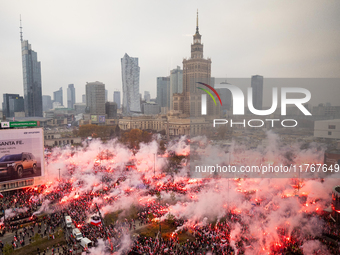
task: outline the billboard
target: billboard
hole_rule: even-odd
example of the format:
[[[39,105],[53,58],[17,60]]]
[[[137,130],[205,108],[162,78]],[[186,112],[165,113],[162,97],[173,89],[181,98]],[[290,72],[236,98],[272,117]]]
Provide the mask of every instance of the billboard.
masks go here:
[[[30,128],[26,129],[18,129],[0,130],[0,182],[16,180],[29,178],[43,176],[44,174],[44,150],[43,129],[39,128]]]
[[[99,123],[105,123],[105,116],[99,116]]]
[[[91,122],[97,122],[97,115],[91,115]]]

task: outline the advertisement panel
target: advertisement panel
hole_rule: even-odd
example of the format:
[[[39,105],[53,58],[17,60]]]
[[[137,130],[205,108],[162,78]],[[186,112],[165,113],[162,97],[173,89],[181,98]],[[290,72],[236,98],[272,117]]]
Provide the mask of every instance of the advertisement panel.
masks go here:
[[[9,128],[10,126],[10,122],[1,122],[1,127],[4,128]]]
[[[93,122],[97,122],[97,115],[91,115],[91,121]]]
[[[1,122],[1,127],[3,128],[20,127],[33,127],[38,126],[40,125],[39,121],[22,121],[20,122],[16,121],[13,121],[9,122]]]
[[[30,128],[26,129],[19,129],[1,130],[0,135],[0,182],[36,177],[44,175],[44,158],[43,129],[39,128]]]
[[[99,116],[99,123],[105,123],[105,115],[103,116]]]

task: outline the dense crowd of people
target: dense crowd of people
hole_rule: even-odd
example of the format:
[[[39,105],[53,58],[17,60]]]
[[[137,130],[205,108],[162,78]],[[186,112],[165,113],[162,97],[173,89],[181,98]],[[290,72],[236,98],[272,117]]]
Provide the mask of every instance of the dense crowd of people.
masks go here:
[[[257,238],[249,235],[248,226],[242,223],[242,217],[230,213],[224,222],[219,222],[215,224],[209,224],[202,226],[197,225],[183,229],[185,233],[188,229],[192,234],[192,238],[180,242],[177,234],[173,235],[166,239],[157,237],[140,237],[135,240],[132,249],[128,252],[135,252],[141,254],[203,254],[210,252],[213,254],[244,254],[248,251],[248,254],[260,254],[261,251],[265,254],[303,254],[303,247],[304,243],[310,240],[317,240],[325,246],[330,254],[340,254],[339,246],[336,240],[328,240],[324,237],[316,237],[311,235],[301,238],[301,234],[297,228],[287,237],[284,229],[278,229],[279,241],[274,243],[268,243],[266,249],[262,247],[260,250],[252,245]],[[232,224],[238,224],[241,228],[237,238],[231,236]],[[325,250],[316,250],[314,254],[324,254]],[[331,224],[334,232],[338,231],[337,225]],[[323,232],[327,231],[327,227],[324,227]],[[339,235],[337,235],[338,240],[340,240]]]
[[[169,201],[162,201],[159,194],[166,193],[170,195],[190,195],[192,199],[206,187],[208,181],[204,179],[192,181],[188,178],[183,178],[175,182],[173,176],[168,176],[164,173],[148,179],[143,176],[142,180],[143,184],[138,187],[128,188],[125,184],[129,177],[127,172],[131,173],[131,169],[122,172],[118,177],[112,178],[107,169],[97,163],[93,172],[102,175],[101,189],[95,187],[91,190],[82,191],[83,181],[71,182],[71,178],[59,180],[57,182],[7,193],[2,200],[2,217],[1,234],[12,233],[13,237],[11,244],[14,250],[32,242],[36,234],[53,239],[63,228],[67,244],[52,248],[62,254],[71,253],[74,246],[77,242],[75,238],[65,225],[65,215],[71,216],[73,226],[79,229],[84,236],[91,240],[94,246],[100,245],[99,239],[105,240],[107,249],[120,254],[205,254],[209,252],[213,254],[255,254],[261,251],[270,254],[303,254],[304,244],[308,241],[316,241],[323,245],[332,254],[340,254],[338,242],[340,238],[340,232],[337,225],[323,216],[313,213],[304,213],[306,217],[318,217],[323,224],[322,234],[314,235],[304,235],[298,229],[286,230],[284,226],[277,226],[277,239],[255,236],[251,235],[249,222],[244,221],[243,214],[226,209],[221,221],[213,222],[203,222],[198,221],[194,224],[185,217],[177,218],[173,216],[166,219],[163,217],[168,215]],[[115,220],[106,224],[94,225],[90,224],[90,217],[97,214],[104,206],[113,205],[122,194],[127,197],[133,194],[137,191],[141,198],[133,215],[117,214]],[[151,234],[139,230],[157,226],[160,219],[170,225],[173,231],[163,234],[154,230]],[[69,177],[74,174],[76,166],[68,166]],[[127,235],[130,242],[124,241]],[[0,243],[1,250],[5,244]],[[46,250],[38,252],[44,254]],[[48,161],[53,163],[53,158]],[[259,202],[254,206],[260,206]],[[316,250],[315,255],[320,251]],[[191,185],[186,184],[191,181]]]
[[[97,214],[97,209],[93,203],[94,198],[105,198],[105,205],[114,204],[116,198],[107,196],[111,189],[119,188],[116,181],[113,185],[107,178],[106,189],[95,192],[91,191],[82,194],[74,193],[70,182],[60,182],[56,188],[50,191],[49,186],[43,186],[21,190],[4,197],[2,205],[6,213],[3,221],[2,230],[8,232],[15,233],[11,245],[16,249],[32,242],[34,235],[38,233],[41,237],[53,235],[60,226],[65,228],[64,221],[65,215],[71,216],[74,225],[80,229],[83,235],[92,241],[95,246],[99,239],[108,240],[112,250],[117,251],[121,249],[121,239],[124,234],[132,234],[137,227],[145,225],[155,224],[153,220],[161,218],[167,211],[168,204],[162,203],[155,198],[139,205],[136,218],[122,218],[106,226],[102,225],[98,226],[91,225],[88,220],[90,215]],[[249,226],[243,223],[241,215],[229,212],[225,214],[224,221],[212,224],[188,226],[186,219],[172,219],[172,223],[176,228],[183,227],[179,232],[167,237],[136,235],[133,240],[131,246],[120,251],[126,254],[134,252],[141,254],[206,254],[209,250],[213,254],[237,254],[243,254],[247,251],[252,251],[257,248],[252,245],[256,238],[249,235]],[[270,254],[289,254],[289,252],[296,254],[302,254],[303,243],[309,240],[318,240],[327,247],[330,254],[336,254],[339,250],[338,244],[332,240],[340,241],[340,232],[336,225],[328,220],[323,226],[323,236],[309,236],[301,238],[299,230],[293,230],[288,239],[284,230],[278,229],[280,240],[276,243],[263,244]],[[175,185],[169,184],[160,187],[146,188],[145,195],[156,195],[161,191],[185,194],[184,184]],[[50,211],[43,217],[37,217],[35,213],[44,206],[44,200]],[[231,236],[232,227],[236,224],[241,228],[236,238]],[[180,240],[181,233],[190,233],[190,239]],[[76,243],[75,238],[68,238],[69,246]],[[200,192],[197,184],[190,192]],[[59,247],[66,254],[70,251],[66,247]],[[145,183],[145,187],[149,187],[150,183]],[[67,197],[72,193],[74,197]],[[125,180],[121,177],[120,182]],[[63,201],[66,195],[67,199]]]

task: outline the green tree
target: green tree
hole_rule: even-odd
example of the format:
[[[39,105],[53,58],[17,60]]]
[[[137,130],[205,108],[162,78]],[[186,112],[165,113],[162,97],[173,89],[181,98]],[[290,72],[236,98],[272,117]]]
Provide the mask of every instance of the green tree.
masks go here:
[[[85,124],[87,125],[81,125],[79,128],[78,134],[79,136],[84,138],[85,137],[91,136],[92,137],[96,137],[97,125],[89,124]]]
[[[121,130],[118,124],[117,124],[115,128],[115,136],[118,137],[120,136]]]
[[[141,129],[132,129],[132,130],[124,132],[122,136],[121,137],[121,142],[128,146],[129,148],[134,149],[139,149],[139,145],[141,142],[148,143],[152,140],[152,134],[148,133],[150,132],[139,130]]]
[[[83,125],[79,127],[78,134],[81,137],[86,138],[84,137],[89,137],[105,139],[110,137],[111,131],[114,129],[110,126],[100,126],[92,124],[86,124],[88,125]]]
[[[3,249],[3,254],[6,255],[12,254],[14,252],[12,247],[13,246],[8,243],[6,243]]]
[[[79,130],[75,128],[76,129],[73,129],[72,133],[73,131],[73,136],[75,137],[79,136]]]
[[[33,238],[33,240],[38,241],[41,239],[41,238],[40,234],[36,233]]]
[[[162,140],[161,140],[159,144],[159,149],[158,153],[160,154],[164,154],[164,153],[166,149],[166,142]]]
[[[148,143],[152,141],[152,133],[150,133],[144,130],[143,132],[142,130],[142,134],[141,141],[145,143]]]

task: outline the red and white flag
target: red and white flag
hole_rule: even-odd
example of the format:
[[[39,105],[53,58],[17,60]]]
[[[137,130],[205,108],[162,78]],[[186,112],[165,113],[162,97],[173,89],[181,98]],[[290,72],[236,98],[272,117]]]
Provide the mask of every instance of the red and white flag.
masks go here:
[[[1,192],[0,194],[0,198],[3,198],[3,194]]]
[[[101,224],[101,220],[99,216],[95,216],[91,217],[91,224],[96,226],[100,226]]]

